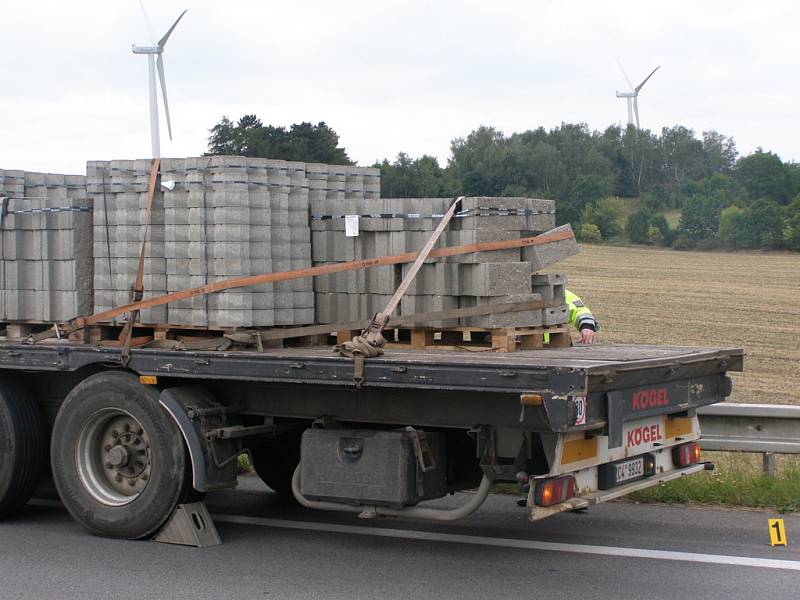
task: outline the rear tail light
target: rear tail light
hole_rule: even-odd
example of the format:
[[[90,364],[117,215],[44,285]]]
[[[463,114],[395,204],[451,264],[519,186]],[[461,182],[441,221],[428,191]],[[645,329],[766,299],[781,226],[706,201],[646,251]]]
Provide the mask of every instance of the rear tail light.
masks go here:
[[[672,455],[674,464],[678,467],[685,467],[696,463],[700,460],[701,452],[699,443],[695,442],[688,443],[678,446],[672,449]]]
[[[567,476],[550,479],[537,481],[534,498],[534,504],[545,507],[557,504],[574,496],[576,489],[576,483],[573,476]]]

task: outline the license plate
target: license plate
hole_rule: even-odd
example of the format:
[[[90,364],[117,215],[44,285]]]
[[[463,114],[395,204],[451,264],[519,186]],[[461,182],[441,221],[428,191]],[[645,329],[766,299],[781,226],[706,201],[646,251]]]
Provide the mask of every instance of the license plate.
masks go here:
[[[644,459],[641,457],[616,464],[616,482],[620,483],[641,477],[644,475]]]
[[[598,466],[598,488],[601,490],[607,490],[626,482],[634,481],[655,474],[655,460],[653,454],[646,454],[637,457],[603,465]]]

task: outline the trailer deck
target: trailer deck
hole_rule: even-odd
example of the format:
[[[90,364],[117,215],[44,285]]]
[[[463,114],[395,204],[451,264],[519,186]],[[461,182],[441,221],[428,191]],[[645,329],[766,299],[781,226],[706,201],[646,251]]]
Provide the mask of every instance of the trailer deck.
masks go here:
[[[665,381],[742,369],[744,352],[740,349],[639,345],[593,345],[510,353],[426,350],[422,351],[391,350],[382,356],[365,360],[365,387],[398,388],[420,388],[433,390],[503,392],[520,393],[548,389],[558,394],[590,393],[638,385],[642,380],[641,374],[647,373],[647,380],[652,380],[654,371],[662,372],[658,380]],[[330,348],[284,348],[259,351],[180,351],[160,349],[133,349],[127,367],[137,373],[175,378],[223,379],[283,384],[353,385],[353,359],[335,356]],[[68,343],[42,343],[35,345],[4,342],[0,344],[0,369],[22,369],[28,371],[75,371],[93,364],[120,364],[121,354],[120,348]]]

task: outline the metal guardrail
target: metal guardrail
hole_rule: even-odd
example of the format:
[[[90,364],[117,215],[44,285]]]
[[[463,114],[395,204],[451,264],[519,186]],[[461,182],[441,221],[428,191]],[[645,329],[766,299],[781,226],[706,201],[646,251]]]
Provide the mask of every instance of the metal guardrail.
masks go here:
[[[701,447],[706,450],[759,453],[763,455],[764,472],[773,476],[775,472],[774,454],[800,454],[800,406],[788,405],[736,404],[722,403],[704,407],[698,410],[702,435]]]

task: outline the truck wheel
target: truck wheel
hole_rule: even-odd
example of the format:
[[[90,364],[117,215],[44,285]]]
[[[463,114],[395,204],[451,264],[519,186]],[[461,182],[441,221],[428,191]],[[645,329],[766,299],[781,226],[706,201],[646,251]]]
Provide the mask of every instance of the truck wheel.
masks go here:
[[[51,457],[54,480],[61,499],[74,519],[94,534],[129,539],[150,537],[165,523],[185,493],[189,466],[180,432],[158,402],[159,392],[153,387],[140,384],[136,375],[124,372],[102,372],[85,379],[70,392],[60,409],[54,425],[51,447]]]
[[[294,499],[291,488],[291,482],[294,471],[300,460],[300,435],[295,436],[287,436],[285,442],[278,445],[263,445],[251,449],[254,469],[263,482],[279,495],[288,499]]]
[[[24,388],[11,380],[0,379],[0,517],[9,516],[25,505],[33,494],[47,464],[47,435],[44,417],[39,406],[31,397]]]

